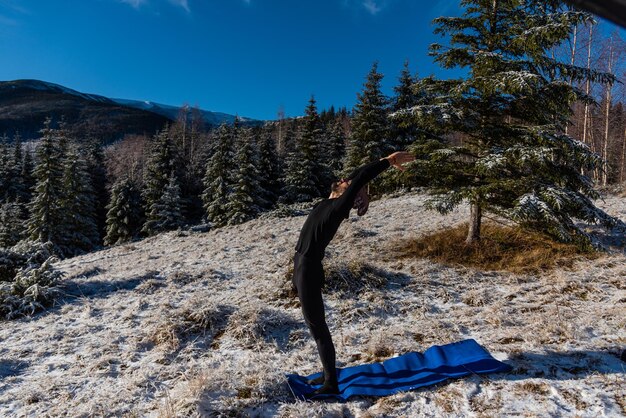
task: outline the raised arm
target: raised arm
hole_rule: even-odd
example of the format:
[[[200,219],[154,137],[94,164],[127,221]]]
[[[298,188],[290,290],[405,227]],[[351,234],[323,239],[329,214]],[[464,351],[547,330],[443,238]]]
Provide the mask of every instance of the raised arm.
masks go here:
[[[406,152],[396,152],[386,157],[368,164],[359,168],[353,172],[350,184],[343,194],[336,200],[340,210],[349,212],[360,189],[390,166],[392,165],[400,170],[404,170],[403,164],[414,160],[413,156]]]

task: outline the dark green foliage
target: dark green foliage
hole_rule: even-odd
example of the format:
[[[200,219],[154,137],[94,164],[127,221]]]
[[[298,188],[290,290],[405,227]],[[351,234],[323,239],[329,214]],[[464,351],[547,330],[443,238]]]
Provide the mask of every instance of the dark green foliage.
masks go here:
[[[377,63],[374,63],[368,75],[362,92],[357,95],[358,101],[355,107],[352,122],[352,131],[348,141],[347,153],[343,171],[348,174],[360,166],[381,158],[389,148],[388,138],[387,101],[381,90],[381,82],[383,75],[377,71]]]
[[[180,178],[178,171],[181,167],[180,158],[173,140],[168,133],[168,129],[164,129],[156,135],[150,147],[149,156],[144,172],[144,187],[142,192],[142,196],[145,204],[146,216],[146,222],[152,221],[150,213],[154,204],[160,200],[166,187],[170,180],[169,176],[172,171]]]
[[[233,182],[232,193],[228,195],[227,216],[229,225],[238,224],[248,221],[258,214],[260,210],[260,206],[267,206],[267,202],[262,200],[262,192],[261,187],[258,181],[260,174],[255,165],[255,152],[252,140],[251,135],[239,130],[239,138],[236,138],[237,144],[233,168]]]
[[[43,129],[41,142],[36,152],[37,160],[34,176],[36,182],[29,208],[30,215],[27,227],[28,235],[31,240],[43,242],[52,242],[58,246],[60,237],[62,238],[65,213],[62,204],[65,200],[65,192],[62,181],[63,171],[63,160],[67,141],[63,137],[63,131],[52,129],[51,120],[47,119]]]
[[[91,139],[86,146],[86,156],[87,170],[93,191],[95,214],[98,236],[98,245],[102,240],[106,232],[107,203],[109,199],[108,193],[106,188],[107,180],[107,176],[105,166],[105,159],[102,145],[99,140]]]
[[[211,157],[208,161],[203,182],[205,187],[202,197],[204,205],[206,220],[217,226],[225,226],[228,222],[228,198],[232,190],[233,182],[232,174],[233,156],[233,137],[236,130],[223,124],[218,130],[216,134],[216,143]]]
[[[265,203],[261,206],[265,209],[271,209],[277,201],[280,191],[281,186],[280,179],[282,176],[281,166],[275,141],[269,129],[264,128],[256,130],[256,141],[258,145],[259,153],[258,170],[260,178],[261,196]]]
[[[113,245],[123,243],[134,239],[138,234],[142,224],[141,201],[140,191],[134,181],[127,177],[123,177],[116,182],[113,187],[111,193],[111,199],[107,207],[106,234],[104,241],[104,245]]]
[[[63,210],[61,229],[61,236],[57,238],[57,244],[60,248],[63,256],[68,257],[88,252],[96,248],[99,242],[99,236],[97,228],[95,204],[96,199],[91,180],[87,167],[87,163],[77,147],[71,147],[65,158],[62,183],[64,191],[64,196],[60,203]]]
[[[181,203],[180,188],[176,174],[172,171],[169,177],[169,182],[160,198],[151,206],[148,218],[144,225],[142,232],[147,235],[153,235],[158,233],[177,229],[185,224],[181,209]]]
[[[12,173],[11,170],[10,148],[8,144],[8,138],[6,134],[0,138],[0,202],[6,201],[10,199],[9,189],[12,181],[11,176]]]
[[[454,147],[432,136],[413,148],[420,158],[415,171],[429,178],[433,197],[430,205],[445,214],[463,201],[469,201],[472,212],[468,242],[479,240],[481,212],[488,211],[548,233],[562,241],[574,241],[585,247],[590,243],[589,237],[574,223],[576,219],[611,227],[622,223],[594,206],[590,199],[597,197],[590,180],[580,173],[596,168],[602,162],[586,145],[563,134],[565,126],[571,115],[571,106],[576,100],[591,101],[576,85],[585,81],[614,82],[612,75],[555,61],[548,51],[567,39],[573,27],[591,21],[590,15],[561,7],[561,3],[532,0],[501,0],[494,2],[463,0],[464,12],[461,17],[444,17],[435,19],[436,33],[450,37],[450,46],[431,45],[431,54],[443,68],[461,68],[468,71],[468,77],[450,80],[422,79],[412,87],[421,93],[415,106],[395,113],[403,122],[441,135],[454,132],[462,134],[462,143]]]
[[[340,118],[336,118],[326,131],[326,135],[324,143],[324,154],[329,170],[332,175],[330,181],[326,182],[324,192],[328,192],[330,184],[334,179],[339,177],[343,169],[343,160],[345,156],[345,149],[346,137],[343,122]]]
[[[297,138],[294,146],[287,156],[283,194],[280,200],[284,203],[303,202],[312,200],[320,195],[324,176],[320,159],[319,144],[321,132],[321,125],[317,112],[315,100],[312,96],[307,107],[301,134]]]
[[[20,240],[24,238],[26,205],[24,203],[16,202],[6,202],[0,205],[0,248],[7,248],[17,244]]]
[[[31,315],[51,304],[59,292],[56,286],[64,274],[56,269],[51,265],[55,260],[53,256],[54,243],[32,243],[24,242],[10,249],[0,249],[0,318],[9,319]]]

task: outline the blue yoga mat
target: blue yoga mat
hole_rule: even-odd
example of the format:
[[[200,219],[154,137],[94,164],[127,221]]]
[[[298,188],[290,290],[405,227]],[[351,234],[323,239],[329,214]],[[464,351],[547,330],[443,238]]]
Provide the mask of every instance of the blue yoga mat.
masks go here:
[[[510,366],[495,359],[473,339],[462,341],[440,346],[432,346],[423,353],[413,352],[389,359],[381,363],[366,364],[341,369],[337,369],[340,394],[336,395],[320,395],[307,399],[322,399],[333,398],[344,400],[356,395],[377,396],[386,396],[402,391],[406,391],[435,384],[450,378],[457,378],[475,373],[479,374],[511,371]],[[308,395],[321,386],[307,384],[308,380],[316,378],[322,374],[318,373],[305,377],[294,374],[287,374],[289,387],[297,398],[306,400]]]

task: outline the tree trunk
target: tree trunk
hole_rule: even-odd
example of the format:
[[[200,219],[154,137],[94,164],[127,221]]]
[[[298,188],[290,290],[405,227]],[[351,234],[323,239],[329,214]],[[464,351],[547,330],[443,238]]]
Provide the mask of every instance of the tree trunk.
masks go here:
[[[474,244],[480,240],[481,225],[482,211],[479,203],[475,202],[470,202],[470,221],[468,233],[465,243],[468,245]]]
[[[589,145],[588,134],[589,103],[585,103],[584,107],[583,128],[583,132],[582,139],[584,143]],[[588,49],[587,54],[587,70],[590,70],[591,62],[591,50],[592,46],[593,26],[594,25],[590,24],[589,29]],[[590,80],[587,78],[585,92],[588,96],[590,92]],[[582,167],[581,172],[585,170]]]
[[[624,182],[624,167],[626,164],[626,127],[624,127],[624,135],[622,138],[622,166],[620,167],[619,178],[619,182],[622,183]]]
[[[608,153],[609,131],[609,119],[611,106],[612,94],[612,86],[609,82],[606,87],[606,97],[604,133],[603,144],[602,149],[603,165],[604,169],[602,173],[602,185],[606,186],[608,182],[608,172],[609,168],[608,163]],[[613,69],[613,50],[612,39],[609,45],[608,72],[611,73]]]

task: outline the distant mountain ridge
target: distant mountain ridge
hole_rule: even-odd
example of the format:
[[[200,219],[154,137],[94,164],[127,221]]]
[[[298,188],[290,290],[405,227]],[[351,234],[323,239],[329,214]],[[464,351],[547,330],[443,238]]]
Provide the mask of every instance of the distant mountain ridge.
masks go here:
[[[79,137],[99,137],[105,144],[121,138],[128,134],[141,134],[152,135],[167,124],[176,120],[182,108],[145,101],[122,99],[114,99],[95,94],[83,93],[61,85],[38,80],[15,80],[0,82],[0,135],[5,133],[10,137],[19,132],[23,139],[37,138],[46,118],[51,117],[56,125],[61,119],[65,121],[71,133]],[[232,124],[236,116],[218,112],[214,112],[198,109],[208,127],[225,123]],[[247,118],[239,118],[246,124],[259,124],[263,122]]]

